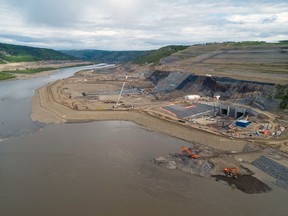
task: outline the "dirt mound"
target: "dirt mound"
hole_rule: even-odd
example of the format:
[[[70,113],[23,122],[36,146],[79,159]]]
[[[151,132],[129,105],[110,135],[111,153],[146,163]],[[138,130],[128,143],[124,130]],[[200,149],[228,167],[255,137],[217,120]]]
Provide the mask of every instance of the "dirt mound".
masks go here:
[[[271,191],[271,188],[267,185],[253,176],[252,175],[253,173],[247,168],[241,166],[230,152],[226,152],[214,149],[206,146],[193,143],[191,148],[188,150],[199,157],[195,158],[191,158],[189,153],[184,151],[182,155],[178,153],[172,154],[168,154],[157,158],[153,160],[153,162],[168,169],[178,169],[184,172],[195,175],[201,176],[207,178],[213,179],[222,183],[230,185],[246,193],[252,194],[255,193],[261,193]],[[238,173],[237,178],[234,178],[226,176],[223,171],[225,167],[238,167]],[[248,144],[243,148],[243,152],[249,153],[258,150],[253,144]]]
[[[182,156],[182,157],[178,154],[171,154],[163,156],[162,156],[154,160],[155,163],[169,169],[178,169],[184,172],[205,177],[210,179],[212,174],[216,174],[215,167],[214,163],[213,162],[209,160],[197,159],[192,159],[186,156]]]
[[[232,178],[227,176],[221,175],[213,175],[212,177],[217,181],[223,181],[227,183],[231,186],[235,187],[237,189],[249,194],[260,193],[268,192],[272,190],[269,186],[264,183],[253,176],[249,175],[238,175],[238,178]]]
[[[250,174],[238,174],[237,178],[234,178],[219,174],[219,165],[217,161],[212,159],[193,159],[189,157],[185,156],[181,156],[178,154],[167,154],[169,155],[162,156],[154,160],[155,163],[168,169],[178,169],[184,172],[195,175],[201,176],[207,178],[213,179],[222,183],[231,185],[237,189],[249,194],[269,192],[271,189],[270,187]]]

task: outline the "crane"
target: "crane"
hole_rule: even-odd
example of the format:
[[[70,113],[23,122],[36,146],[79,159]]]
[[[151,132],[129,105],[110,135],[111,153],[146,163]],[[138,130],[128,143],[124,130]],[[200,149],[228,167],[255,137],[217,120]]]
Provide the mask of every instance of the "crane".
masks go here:
[[[117,100],[116,105],[113,105],[113,108],[117,108],[119,104],[120,99],[125,85],[126,83],[127,82],[123,82],[123,83],[119,96]],[[126,78],[127,80],[127,77]]]
[[[117,108],[119,104],[119,100],[120,101],[123,90],[126,83],[127,82],[123,82],[123,84],[119,95],[118,99],[115,106],[114,104],[113,107],[113,108]],[[129,76],[125,76],[126,81],[127,80]]]
[[[199,156],[195,154],[192,153],[187,147],[183,146],[181,146],[180,150],[180,154],[182,157],[183,151],[185,151],[189,154],[191,158],[197,159]]]

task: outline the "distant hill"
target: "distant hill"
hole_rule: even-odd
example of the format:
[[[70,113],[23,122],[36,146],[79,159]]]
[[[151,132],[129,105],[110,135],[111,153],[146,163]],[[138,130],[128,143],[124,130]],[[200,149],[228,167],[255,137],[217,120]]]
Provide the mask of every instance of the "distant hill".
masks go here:
[[[171,55],[172,54],[185,49],[189,47],[188,46],[172,45],[170,46],[163,47],[157,50],[143,51],[114,51],[92,50],[62,50],[63,53],[88,61],[93,61],[99,63],[103,62],[108,63],[119,63],[132,62],[138,64],[142,64],[149,63],[157,64],[163,58]]]
[[[6,44],[0,43],[0,64],[4,64],[10,62],[29,62],[33,61],[50,60],[75,60],[76,58],[60,52],[50,49],[41,48],[37,48],[25,46]]]
[[[113,51],[93,50],[61,50],[61,52],[81,59],[87,61],[93,61],[97,63],[118,63],[133,62],[135,59],[148,54],[152,52],[153,51]]]
[[[157,50],[155,50],[142,56],[137,58],[134,62],[138,64],[152,63],[155,64],[159,63],[162,58],[167,57],[173,54],[174,53],[178,53],[176,52],[181,51],[186,49],[190,46],[174,45],[169,46],[163,47]]]
[[[283,41],[279,43],[268,43],[260,41],[246,41],[242,42],[235,42],[213,43],[194,45],[180,52],[174,53],[174,54],[162,59],[161,62],[164,65],[176,66],[182,68],[188,68],[192,73],[201,71],[205,71],[206,73],[225,72],[241,74],[246,73],[252,73],[259,72],[257,73],[288,74],[288,63],[287,59],[288,49],[288,44]]]

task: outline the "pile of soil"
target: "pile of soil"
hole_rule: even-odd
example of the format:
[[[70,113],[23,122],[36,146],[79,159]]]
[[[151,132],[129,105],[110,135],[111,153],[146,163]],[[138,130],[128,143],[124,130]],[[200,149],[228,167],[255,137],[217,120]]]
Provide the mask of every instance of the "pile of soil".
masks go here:
[[[251,175],[238,175],[238,177],[236,178],[232,178],[227,176],[221,175],[213,175],[212,177],[217,181],[223,181],[236,188],[244,192],[245,193],[251,194],[268,192],[272,190],[269,186],[264,183],[253,176]]]
[[[272,190],[270,187],[252,175],[252,172],[248,169],[243,167],[235,161],[232,155],[227,152],[217,150],[206,146],[193,143],[191,148],[188,149],[194,154],[200,157],[196,159],[192,158],[185,152],[181,155],[177,153],[173,154],[168,154],[157,158],[152,161],[159,165],[168,169],[177,169],[187,173],[204,177],[209,178],[224,184],[232,186],[237,189],[245,193],[251,194],[268,192]],[[223,174],[223,166],[227,166],[227,164],[231,164],[231,167],[239,167],[237,178],[229,177]],[[251,144],[244,146],[243,152],[250,152],[257,151],[257,148]]]
[[[168,169],[178,169],[182,171],[187,173],[204,177],[209,178],[211,178],[211,175],[216,174],[215,167],[214,163],[209,160],[197,159],[190,159],[192,158],[186,156],[182,156],[176,153],[177,154],[170,154],[159,157],[153,160],[153,162],[159,165]]]

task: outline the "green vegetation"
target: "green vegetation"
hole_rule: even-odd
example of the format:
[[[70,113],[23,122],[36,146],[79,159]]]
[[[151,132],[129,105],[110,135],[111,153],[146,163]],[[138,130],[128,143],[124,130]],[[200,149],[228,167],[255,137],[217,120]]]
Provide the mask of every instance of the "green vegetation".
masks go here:
[[[21,70],[5,71],[1,71],[0,74],[0,80],[4,80],[11,79],[17,77],[13,74],[32,74],[41,72],[45,71],[54,70],[57,68],[47,67],[45,68],[41,68],[29,69]]]
[[[282,100],[280,104],[280,108],[283,109],[284,109],[288,108],[288,84],[284,85],[277,85],[277,90],[275,96],[276,99],[280,99]]]
[[[282,40],[278,42],[282,44],[283,43],[284,44],[288,44],[288,40]]]
[[[174,45],[176,46],[169,46],[161,48],[157,50],[145,51],[114,51],[92,50],[64,50],[60,52],[79,58],[83,60],[93,61],[96,63],[118,63],[133,62],[138,64],[153,63],[159,63],[160,59],[169,56],[174,53],[185,49],[189,47],[187,46],[178,46]]]
[[[22,55],[24,56],[4,56],[6,57],[0,56],[4,59],[9,62],[28,62],[33,61],[37,61],[41,60],[39,58],[27,55]]]
[[[89,61],[93,61],[96,63],[120,63],[131,62],[135,60],[135,59],[139,57],[147,54],[151,52],[152,51],[113,51],[93,50],[62,50],[61,52],[75,57],[84,60]]]
[[[241,42],[235,42],[234,45],[237,46],[255,46],[260,45],[264,45],[267,43],[264,41],[243,41]]]
[[[161,59],[168,56],[172,55],[172,54],[177,52],[188,48],[190,46],[173,45],[171,46],[169,46],[163,47],[159,49],[145,55],[136,59],[134,62],[138,64],[142,64],[149,63],[158,64]]]
[[[29,68],[31,69],[19,70],[7,71],[3,71],[4,73],[8,73],[23,74],[32,74],[41,72],[46,71],[55,70],[56,68],[51,67],[47,67],[45,68],[37,68],[33,69]]]
[[[15,78],[15,76],[11,74],[3,72],[0,72],[0,80],[3,80]]]
[[[0,43],[0,59],[10,62],[28,62],[32,61],[51,60],[75,60],[76,58],[51,49],[37,48],[25,46],[13,45]],[[4,62],[5,61],[0,61],[0,62]]]

